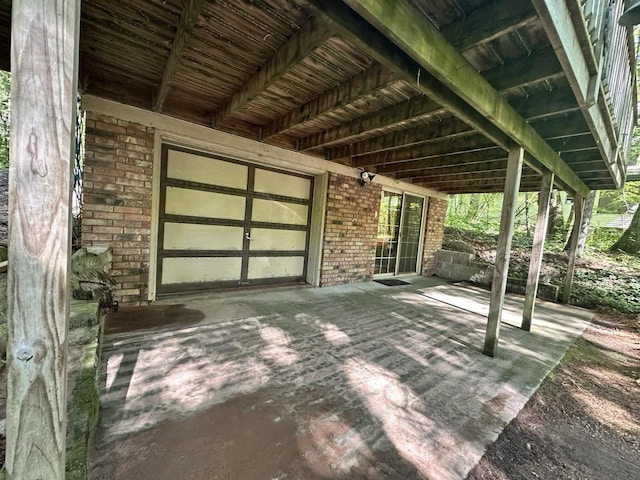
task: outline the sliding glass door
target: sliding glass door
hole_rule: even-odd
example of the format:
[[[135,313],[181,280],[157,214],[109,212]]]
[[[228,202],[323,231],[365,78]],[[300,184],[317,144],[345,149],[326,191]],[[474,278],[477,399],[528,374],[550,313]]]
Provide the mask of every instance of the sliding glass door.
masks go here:
[[[374,273],[378,275],[408,273],[416,273],[419,262],[419,251],[422,228],[422,220],[424,208],[424,198],[406,194],[383,191],[380,204],[375,267]]]

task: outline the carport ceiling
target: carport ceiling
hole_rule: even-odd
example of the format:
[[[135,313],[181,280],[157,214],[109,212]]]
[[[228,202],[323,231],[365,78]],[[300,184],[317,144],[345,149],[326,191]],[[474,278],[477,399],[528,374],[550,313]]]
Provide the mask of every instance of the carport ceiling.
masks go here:
[[[416,65],[406,54],[342,2],[334,1],[333,12],[320,13],[327,1],[275,0],[82,0],[79,84],[83,92],[148,109],[268,143],[355,167],[359,167],[449,193],[502,191],[504,183],[507,154],[502,133]],[[537,131],[589,188],[613,188],[614,184],[534,7],[530,0],[413,0],[413,5],[444,37]],[[531,157],[523,174],[521,190],[529,192],[540,188],[540,165]],[[0,0],[0,37],[7,38],[10,1]]]

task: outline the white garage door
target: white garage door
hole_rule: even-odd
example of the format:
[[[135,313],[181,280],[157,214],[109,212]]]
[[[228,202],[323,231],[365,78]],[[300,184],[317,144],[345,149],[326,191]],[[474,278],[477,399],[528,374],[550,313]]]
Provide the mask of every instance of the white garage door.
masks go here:
[[[216,156],[203,154],[164,144],[162,151],[161,193],[159,214],[158,263],[157,292],[164,293],[304,281],[307,265],[313,184],[313,178]]]

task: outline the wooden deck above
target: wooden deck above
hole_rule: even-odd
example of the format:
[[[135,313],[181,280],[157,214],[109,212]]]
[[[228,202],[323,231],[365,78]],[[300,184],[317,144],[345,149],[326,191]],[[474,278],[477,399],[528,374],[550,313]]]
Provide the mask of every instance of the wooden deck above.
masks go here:
[[[594,0],[395,0],[183,0],[82,0],[79,85],[84,92],[163,113],[253,139],[408,181],[448,193],[490,192],[503,190],[509,146],[520,143],[527,152],[521,191],[539,190],[543,171],[553,170],[559,187],[584,194],[589,190],[619,188],[624,178],[626,152],[635,118],[635,68],[631,33],[616,24],[624,2],[617,1],[603,9]],[[0,39],[8,39],[10,0],[0,0]],[[8,68],[8,44],[0,53],[0,67]]]

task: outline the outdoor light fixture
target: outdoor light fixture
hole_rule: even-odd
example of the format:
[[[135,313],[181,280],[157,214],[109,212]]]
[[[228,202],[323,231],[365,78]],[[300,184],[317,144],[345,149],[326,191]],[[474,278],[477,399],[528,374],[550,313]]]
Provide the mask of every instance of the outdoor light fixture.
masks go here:
[[[632,27],[635,25],[640,24],[640,0],[634,0],[629,7],[623,14],[618,21],[619,25],[628,27]]]
[[[360,178],[359,185],[363,187],[372,182],[375,176],[375,175],[363,169],[362,170],[360,174]]]

